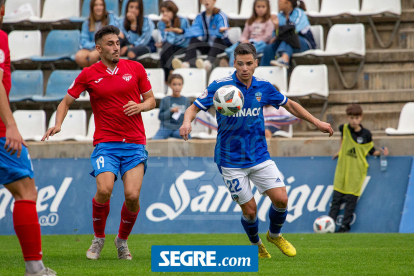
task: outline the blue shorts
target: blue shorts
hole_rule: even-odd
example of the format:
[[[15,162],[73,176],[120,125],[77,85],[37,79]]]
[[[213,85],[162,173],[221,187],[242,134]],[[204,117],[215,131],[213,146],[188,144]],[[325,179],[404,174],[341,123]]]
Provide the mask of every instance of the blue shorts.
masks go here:
[[[90,174],[95,177],[101,173],[106,172],[112,172],[115,176],[115,181],[117,178],[118,172],[120,172],[122,178],[125,172],[132,169],[141,163],[144,163],[144,172],[146,171],[147,165],[148,153],[145,149],[145,145],[128,143],[118,142],[106,142],[97,144],[94,151],[91,156],[91,163],[94,170]]]
[[[28,177],[33,178],[34,174],[32,165],[28,150],[23,144],[20,158],[17,158],[17,153],[12,155],[4,149],[6,138],[1,136],[0,141],[0,184],[6,185],[25,178]]]

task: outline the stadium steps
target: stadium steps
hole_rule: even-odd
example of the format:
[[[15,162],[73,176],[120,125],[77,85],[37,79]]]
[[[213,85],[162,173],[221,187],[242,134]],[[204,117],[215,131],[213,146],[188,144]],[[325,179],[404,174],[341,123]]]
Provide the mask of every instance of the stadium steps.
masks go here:
[[[414,102],[414,88],[409,89],[396,89],[374,90],[342,90],[330,91],[328,100],[329,104],[341,104],[357,102],[360,103],[383,103],[406,102]]]

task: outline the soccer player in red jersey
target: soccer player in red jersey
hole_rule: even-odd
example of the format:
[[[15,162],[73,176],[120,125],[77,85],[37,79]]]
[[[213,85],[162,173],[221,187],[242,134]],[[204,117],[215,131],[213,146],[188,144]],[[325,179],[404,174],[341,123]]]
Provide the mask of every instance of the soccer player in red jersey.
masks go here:
[[[84,90],[88,91],[95,121],[94,145],[95,149],[91,157],[91,162],[94,170],[90,174],[96,178],[97,186],[97,192],[92,201],[93,211],[93,225],[95,236],[91,246],[86,253],[87,259],[98,259],[105,242],[105,227],[110,208],[110,197],[119,171],[124,185],[125,201],[122,208],[120,225],[118,234],[115,239],[119,259],[132,259],[127,244],[128,237],[135,223],[139,210],[139,198],[142,182],[146,167],[147,153],[145,149],[146,139],[141,113],[153,109],[156,105],[151,86],[144,67],[139,62],[120,59],[119,29],[113,26],[105,26],[95,34],[96,49],[100,54],[101,61],[83,70],[70,87],[67,94],[58,107],[55,126],[47,130],[42,140],[47,139],[60,131],[62,123],[70,106],[80,95]],[[141,96],[145,100],[141,103]]]
[[[0,185],[4,185],[7,190],[11,192],[15,200],[13,212],[13,222],[15,231],[20,243],[22,250],[26,268],[25,275],[57,275],[54,271],[44,267],[42,260],[41,239],[41,231],[36,208],[37,192],[35,184],[33,170],[27,146],[20,134],[10,109],[8,97],[11,89],[10,52],[8,45],[8,36],[4,31],[0,30],[0,132]],[[5,10],[5,0],[0,0],[0,27],[1,27]]]

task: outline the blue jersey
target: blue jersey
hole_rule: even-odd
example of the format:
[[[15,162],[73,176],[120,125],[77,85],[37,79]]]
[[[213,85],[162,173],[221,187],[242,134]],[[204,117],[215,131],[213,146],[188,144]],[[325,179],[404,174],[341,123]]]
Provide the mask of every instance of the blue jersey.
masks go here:
[[[271,105],[277,108],[287,103],[288,99],[274,88],[272,84],[265,80],[253,77],[251,85],[249,89],[238,79],[235,72],[232,76],[217,80],[211,83],[206,90],[194,103],[200,110],[207,111],[213,104],[213,97],[215,93],[220,87],[228,85],[236,86],[243,93],[244,99],[244,107],[236,114],[229,117],[216,112],[216,116],[218,125],[218,132],[217,141],[215,149],[215,162],[220,166],[234,168],[246,168],[254,166],[270,159],[270,155],[267,149],[267,145],[265,135],[264,119],[262,107],[266,105]]]

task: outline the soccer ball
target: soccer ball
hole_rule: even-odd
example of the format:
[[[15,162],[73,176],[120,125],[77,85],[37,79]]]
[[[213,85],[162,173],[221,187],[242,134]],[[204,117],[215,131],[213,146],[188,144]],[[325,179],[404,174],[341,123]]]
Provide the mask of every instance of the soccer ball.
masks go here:
[[[236,87],[231,85],[227,85],[222,87],[216,91],[213,100],[214,106],[217,111],[221,114],[227,116],[231,116],[235,114],[240,111],[243,107],[244,103],[244,97],[241,91]]]
[[[313,228],[315,233],[334,233],[335,231],[335,223],[333,219],[330,217],[325,215],[320,217],[319,217],[315,220],[313,224]]]

